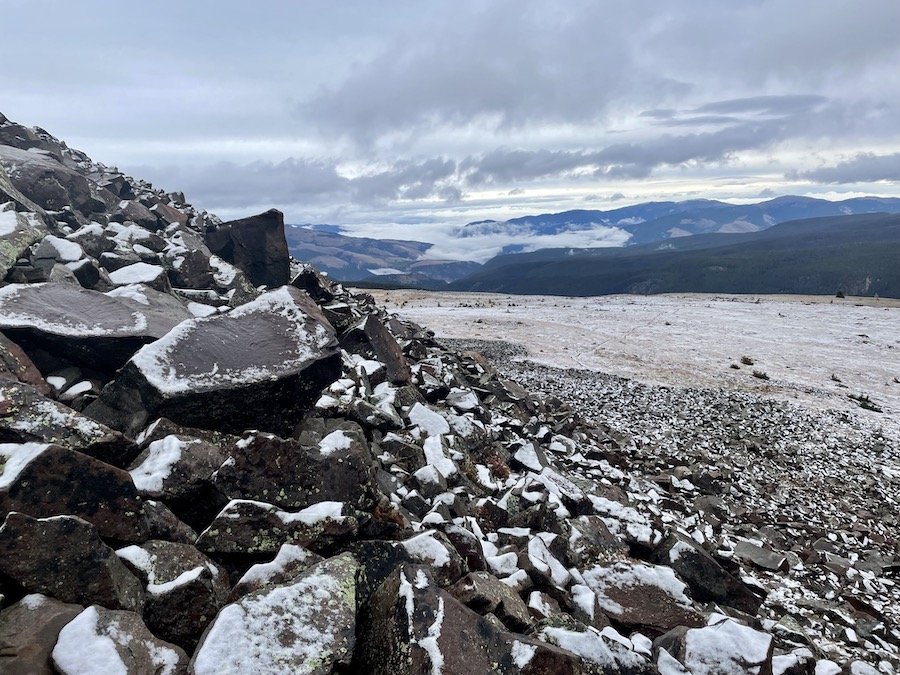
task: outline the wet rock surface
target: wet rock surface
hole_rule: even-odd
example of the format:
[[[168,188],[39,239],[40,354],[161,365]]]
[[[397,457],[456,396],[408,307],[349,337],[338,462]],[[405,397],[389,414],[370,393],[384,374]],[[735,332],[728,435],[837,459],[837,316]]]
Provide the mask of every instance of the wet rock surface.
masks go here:
[[[448,343],[288,257],[278,212],[227,223],[186,203],[181,193],[165,193],[74,151],[44,132],[0,118],[0,161],[29,151],[34,167],[0,183],[11,233],[31,223],[36,231],[14,246],[0,295],[0,480],[0,658],[51,672],[462,673],[893,673],[900,664],[897,504],[900,450],[891,430],[826,411],[819,416],[765,397],[717,390],[656,387],[596,373],[539,368],[506,343]],[[38,189],[37,172],[52,179]]]

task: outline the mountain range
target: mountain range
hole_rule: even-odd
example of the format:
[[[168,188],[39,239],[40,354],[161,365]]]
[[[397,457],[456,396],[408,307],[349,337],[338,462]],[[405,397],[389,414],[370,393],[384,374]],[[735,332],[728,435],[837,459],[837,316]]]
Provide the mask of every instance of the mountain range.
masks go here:
[[[711,200],[691,200],[679,202],[650,202],[609,210],[577,210],[528,216],[506,220],[481,220],[447,230],[446,238],[461,242],[479,258],[478,242],[495,247],[502,253],[483,262],[438,259],[432,252],[433,244],[415,241],[385,240],[347,236],[342,226],[310,225],[287,227],[288,244],[294,257],[314,264],[335,278],[365,286],[577,294],[621,292],[722,291],[743,287],[748,292],[797,292],[830,293],[838,286],[864,293],[895,294],[891,271],[898,258],[889,259],[891,248],[872,248],[872,236],[892,238],[891,230],[875,233],[868,219],[854,220],[858,215],[900,213],[900,198],[863,197],[834,201],[789,195],[753,204],[737,205]],[[710,261],[737,255],[748,256],[741,265],[731,264],[734,278],[722,273],[707,275],[702,271],[721,266]],[[792,257],[813,250],[817,253],[803,260],[804,279],[792,281],[790,269],[799,270]],[[786,270],[753,284],[758,269],[777,269],[780,264],[790,265]],[[884,267],[882,291],[872,290],[871,271]],[[858,273],[849,267],[851,251],[862,266]],[[777,228],[780,224],[803,220],[803,227]],[[562,267],[550,273],[554,263]],[[596,265],[603,260],[602,272]]]
[[[499,256],[488,262],[479,273],[450,285],[453,290],[570,295],[597,295],[621,293],[699,292],[837,294],[900,296],[900,215],[882,213],[805,219],[785,222],[757,232],[702,234],[622,248],[588,249],[547,249],[531,253]]]

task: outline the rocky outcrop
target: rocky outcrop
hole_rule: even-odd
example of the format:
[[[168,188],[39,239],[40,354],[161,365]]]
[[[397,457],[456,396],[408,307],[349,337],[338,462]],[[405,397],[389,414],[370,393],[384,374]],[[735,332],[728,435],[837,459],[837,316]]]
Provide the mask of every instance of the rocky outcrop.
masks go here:
[[[290,271],[288,250],[284,232],[284,222],[283,215],[279,210],[272,209],[259,215],[223,223],[206,233],[205,240],[211,252],[244,272],[254,285],[264,285],[273,288],[290,283]]]

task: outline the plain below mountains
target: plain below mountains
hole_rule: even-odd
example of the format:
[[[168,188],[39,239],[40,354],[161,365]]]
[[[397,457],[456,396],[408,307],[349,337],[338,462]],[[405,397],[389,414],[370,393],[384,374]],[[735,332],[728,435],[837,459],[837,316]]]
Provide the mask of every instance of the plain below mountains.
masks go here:
[[[710,292],[747,293],[837,294],[900,297],[900,214],[869,214],[806,219],[783,223],[758,232],[701,234],[624,248],[544,250],[526,254],[497,256],[476,274],[450,286],[454,290],[583,296],[623,293]]]

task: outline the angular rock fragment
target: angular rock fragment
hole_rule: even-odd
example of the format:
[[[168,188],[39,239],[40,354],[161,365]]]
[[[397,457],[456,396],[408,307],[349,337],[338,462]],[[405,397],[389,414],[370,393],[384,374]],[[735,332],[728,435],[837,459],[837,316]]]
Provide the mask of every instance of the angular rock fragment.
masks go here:
[[[283,543],[297,543],[315,550],[330,549],[336,542],[350,540],[357,530],[358,524],[356,517],[343,515],[344,505],[340,502],[322,502],[297,512],[285,512],[270,504],[247,500],[232,500],[199,537],[196,544],[199,549],[210,554],[271,554],[277,552]]]
[[[221,610],[205,634],[191,662],[192,671],[198,675],[219,675],[226,672],[243,673],[295,673],[299,675],[328,675],[336,667],[348,665],[352,657],[356,638],[354,629],[357,608],[356,587],[359,564],[350,554],[343,554],[314,565],[287,584],[267,587],[245,596]]]
[[[751,673],[761,675],[772,672],[772,663],[774,643],[771,635],[752,629],[724,616],[715,614],[710,617],[708,626],[695,628],[678,627],[656,639],[652,645],[660,672],[680,672],[682,667],[689,673],[699,675],[712,675],[725,672]]]
[[[93,675],[99,673],[122,673],[128,675],[139,675],[150,673],[157,675],[181,675],[187,671],[188,656],[178,647],[158,639],[147,628],[138,614],[129,611],[108,609],[94,605],[84,610],[61,630],[52,654],[53,665],[63,675]]]
[[[143,591],[140,581],[128,570],[111,549],[101,541],[95,528],[85,521],[71,516],[59,516],[43,519],[36,519],[20,513],[9,513],[0,529],[0,572],[30,592],[49,595],[61,601],[87,605],[95,603],[108,607],[139,611],[143,604]]]
[[[535,675],[549,673],[563,675],[584,673],[581,659],[569,652],[531,638],[499,630],[492,621],[467,608],[446,592],[438,588],[426,566],[401,565],[386,579],[370,600],[358,626],[358,642],[353,662],[354,671],[382,675],[417,675],[421,673],[444,673],[448,675],[460,675],[464,673],[486,673]]]
[[[40,594],[26,595],[22,600],[0,612],[0,672],[9,675],[52,675],[53,671],[50,656],[61,629],[84,609],[81,605],[64,603]]]
[[[692,609],[690,600],[685,594],[686,585],[679,580],[670,568],[650,565],[640,562],[622,561],[609,565],[599,565],[583,572],[584,583],[597,595],[600,606],[607,615],[624,625],[661,633],[678,626],[696,627],[704,624],[703,617]]]
[[[145,585],[145,599],[143,619],[150,630],[161,639],[176,644],[189,652],[193,650],[203,631],[225,602],[229,591],[228,575],[224,570],[192,546],[158,540],[119,549],[116,553]]]
[[[492,613],[510,630],[517,632],[525,632],[532,624],[528,609],[523,600],[507,585],[501,582],[495,577],[485,572],[471,572],[447,589],[450,594],[469,608],[483,615]]]
[[[238,581],[232,589],[229,595],[229,601],[233,601],[249,593],[259,590],[265,586],[276,585],[285,585],[305,570],[322,561],[322,557],[298,545],[286,543],[282,545],[274,559],[269,562],[253,565]]]
[[[680,579],[687,583],[694,599],[703,602],[715,602],[734,607],[751,615],[755,615],[762,600],[753,593],[751,589],[728,572],[705,551],[690,539],[673,533],[657,549],[650,560],[656,563],[671,566],[675,571]]]
[[[333,330],[306,294],[289,286],[268,293],[226,314],[185,321],[156,342],[141,349],[125,366],[114,381],[104,389],[99,400],[86,409],[86,413],[111,426],[133,434],[154,417],[164,416],[182,424],[239,432],[249,428],[259,428],[287,434],[318,396],[320,389],[340,376],[340,359]]]
[[[322,501],[342,501],[355,508],[368,511],[374,506],[376,491],[374,465],[362,430],[355,423],[345,423],[318,440],[317,447],[308,448],[293,440],[285,440],[269,434],[255,433],[238,442],[231,451],[230,457],[217,471],[214,484],[223,493],[234,499],[248,499],[270,502],[285,510],[298,510]],[[291,470],[285,471],[287,465]]]
[[[190,315],[183,307],[167,306],[160,311],[125,297],[116,297],[67,284],[51,283],[25,285],[13,284],[0,289],[0,328],[27,352],[40,348],[67,360],[97,370],[111,372],[122,366],[140,347],[161,337]]]
[[[114,466],[126,466],[137,455],[138,447],[130,440],[121,434],[89,418],[62,404],[42,396],[28,385],[16,383],[0,383],[0,439],[11,442],[55,444],[84,453]]]
[[[39,215],[32,213],[17,213],[12,202],[2,202],[3,195],[0,191],[0,279],[6,277],[7,272],[12,268],[28,247],[40,240],[47,232],[46,227]]]
[[[122,541],[141,541],[147,537],[147,529],[141,513],[142,505],[128,473],[83,454],[56,445],[29,443],[25,444],[0,444],[0,518],[14,510],[39,518],[61,515],[75,515],[91,523],[102,536]]]
[[[582,657],[587,664],[591,664],[602,673],[615,673],[619,675],[642,675],[652,672],[649,660],[636,650],[633,642],[610,627],[606,627],[601,630],[590,628],[583,630],[574,630],[551,626],[543,629],[540,633],[540,638],[556,646]]]
[[[4,335],[0,333],[0,379],[10,381],[17,380],[34,388],[40,394],[47,397],[51,392],[51,388],[34,364],[21,347]]]
[[[206,242],[211,252],[244,271],[253,284],[277,287],[290,283],[290,269],[288,247],[285,239],[283,214],[274,208],[264,213],[246,218],[223,223],[213,230],[206,233]]]
[[[50,211],[59,211],[69,206],[84,216],[102,211],[105,207],[104,202],[96,198],[87,179],[76,171],[64,165],[49,152],[32,150],[27,151],[7,146],[0,146],[0,162],[6,169],[11,183],[29,199],[43,209]]]

